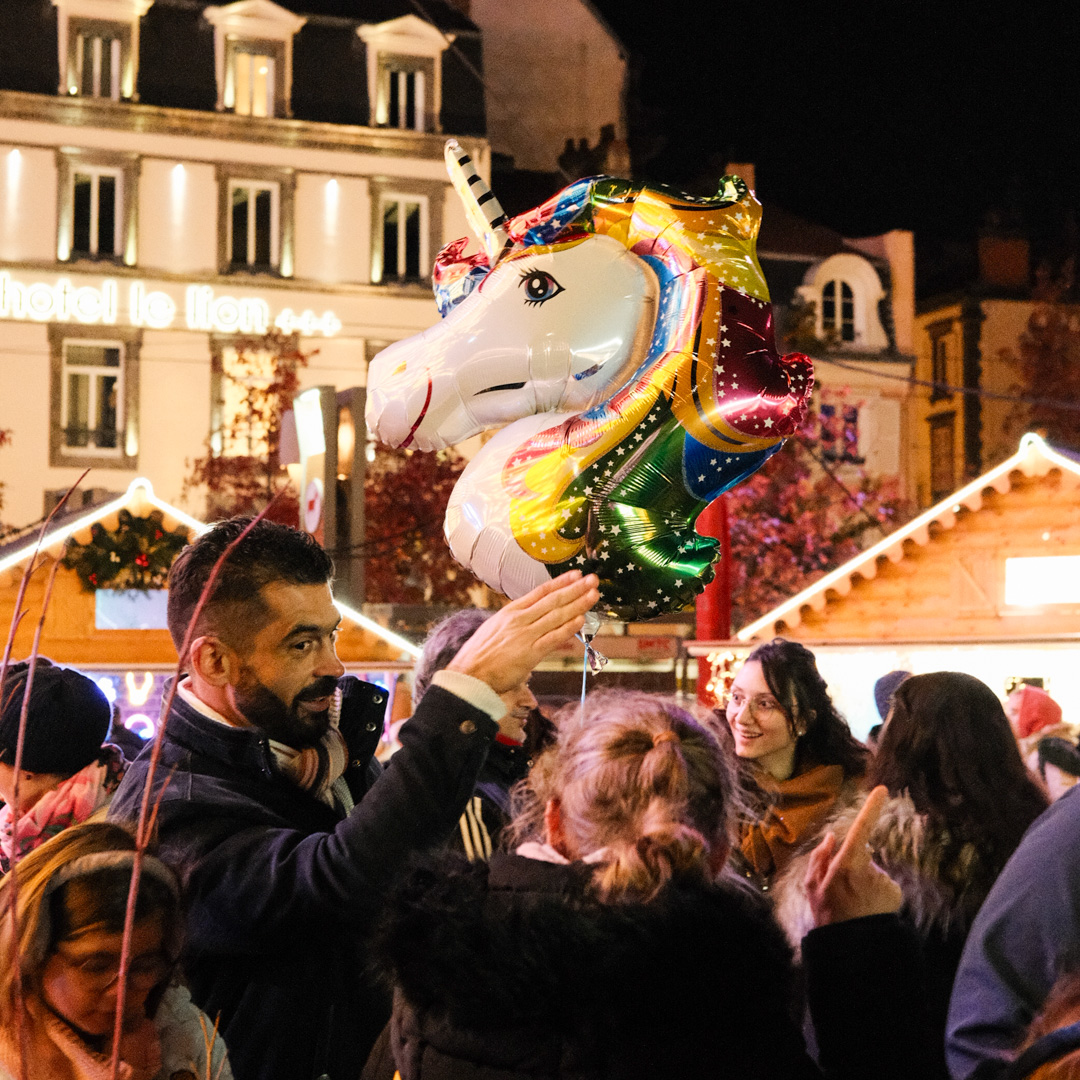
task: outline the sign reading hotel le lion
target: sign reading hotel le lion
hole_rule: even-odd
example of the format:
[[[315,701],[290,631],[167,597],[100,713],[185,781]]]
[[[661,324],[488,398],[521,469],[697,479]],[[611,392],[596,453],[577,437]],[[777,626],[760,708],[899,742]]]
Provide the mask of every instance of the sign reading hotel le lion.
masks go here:
[[[318,314],[309,308],[298,312],[287,306],[275,314],[262,297],[219,295],[212,286],[191,284],[149,289],[143,281],[104,279],[98,284],[83,284],[66,276],[50,281],[25,282],[16,279],[7,271],[0,271],[0,319],[110,326],[120,325],[161,330],[175,328],[222,333],[266,334],[272,326],[286,334],[336,336],[343,324],[332,310]]]

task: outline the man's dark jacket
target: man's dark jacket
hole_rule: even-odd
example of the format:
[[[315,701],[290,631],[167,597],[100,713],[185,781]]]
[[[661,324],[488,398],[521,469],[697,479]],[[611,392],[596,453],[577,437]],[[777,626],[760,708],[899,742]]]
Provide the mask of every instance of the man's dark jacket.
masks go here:
[[[280,775],[266,737],[258,728],[232,728],[200,714],[177,694],[169,715],[154,785],[156,795],[165,786],[157,821],[160,855],[180,872],[188,912],[184,967],[195,1002],[213,1019],[219,1017],[236,1080],[355,1080],[389,1013],[389,1002],[367,975],[363,942],[385,885],[410,854],[445,841],[463,811],[498,726],[488,715],[434,685],[402,732],[402,748],[376,780],[371,760],[382,729],[385,691],[350,677],[343,679],[340,729],[350,751],[345,777],[357,805],[345,818]],[[130,767],[110,809],[110,819],[137,819],[150,758],[149,746]]]

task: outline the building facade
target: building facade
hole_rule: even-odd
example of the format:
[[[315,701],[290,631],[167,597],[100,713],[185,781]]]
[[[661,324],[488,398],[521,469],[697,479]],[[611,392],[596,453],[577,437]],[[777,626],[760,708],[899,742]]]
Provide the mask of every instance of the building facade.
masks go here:
[[[908,230],[894,230],[879,236],[850,239],[827,227],[803,219],[769,203],[767,193],[757,192],[764,205],[757,252],[770,290],[779,339],[813,357],[815,369],[815,396],[822,458],[842,478],[857,469],[893,482],[900,497],[910,499],[913,469],[907,434],[911,376],[914,363],[914,237]],[[755,177],[752,165],[729,164],[727,168],[754,187]]]
[[[88,486],[118,493],[140,474],[168,501],[180,499],[188,461],[206,452],[208,437],[218,453],[230,403],[226,384],[237,340],[278,330],[313,355],[301,375],[303,386],[362,387],[368,358],[389,342],[418,332],[438,318],[428,285],[432,260],[444,243],[470,232],[443,165],[445,136],[457,136],[485,175],[489,172],[478,29],[445,3],[426,3],[427,22],[406,1],[371,3],[372,18],[357,18],[365,3],[289,2],[246,0],[218,6],[189,0],[6,0],[0,11],[0,429],[10,429],[12,443],[0,452],[4,522],[20,526],[41,517],[51,491],[66,488],[89,466]]]
[[[1005,459],[1030,422],[1022,397],[1052,398],[1062,393],[1062,387],[1032,384],[1021,361],[1022,343],[1029,331],[1033,315],[1047,308],[1047,301],[1037,299],[1038,289],[1033,289],[1028,240],[1021,235],[988,235],[979,238],[979,277],[969,287],[957,293],[929,298],[920,303],[916,319],[916,378],[921,382],[912,407],[912,435],[919,506],[931,505],[965,482]],[[1058,305],[1067,316],[1071,333],[1080,323],[1080,307],[1073,303]]]

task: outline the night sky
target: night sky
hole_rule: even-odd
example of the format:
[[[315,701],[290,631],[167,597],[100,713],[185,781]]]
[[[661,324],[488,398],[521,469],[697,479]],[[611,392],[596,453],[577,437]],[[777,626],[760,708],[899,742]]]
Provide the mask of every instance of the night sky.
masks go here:
[[[1059,259],[1077,240],[1068,212],[1080,207],[1080,5],[1016,4],[836,2],[730,4],[701,0],[695,7],[628,0],[594,0],[635,58],[631,103],[631,144],[638,176],[679,184],[702,194],[727,160],[755,162],[759,197],[855,237],[898,227],[915,229],[924,285],[964,273],[965,252],[991,216],[1000,226],[1027,230],[1037,254]]]

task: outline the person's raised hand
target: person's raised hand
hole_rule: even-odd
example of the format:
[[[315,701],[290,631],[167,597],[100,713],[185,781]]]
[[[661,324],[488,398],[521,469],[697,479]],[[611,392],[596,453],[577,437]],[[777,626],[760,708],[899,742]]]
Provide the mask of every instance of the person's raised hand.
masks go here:
[[[120,1041],[119,1059],[130,1067],[130,1080],[151,1080],[158,1075],[162,1066],[162,1053],[159,1033],[153,1020],[148,1018],[141,1018],[138,1022],[125,1028]]]
[[[498,693],[502,693],[521,683],[548,654],[568,641],[583,627],[585,614],[599,601],[598,578],[591,574],[583,577],[579,571],[569,571],[511,602],[482,624],[468,640],[448,666],[449,670],[457,670],[482,680]]]
[[[815,927],[870,915],[892,913],[900,909],[902,898],[900,887],[873,861],[869,841],[888,796],[887,788],[879,786],[871,792],[839,849],[835,834],[829,831],[811,854],[805,881],[805,887]]]

